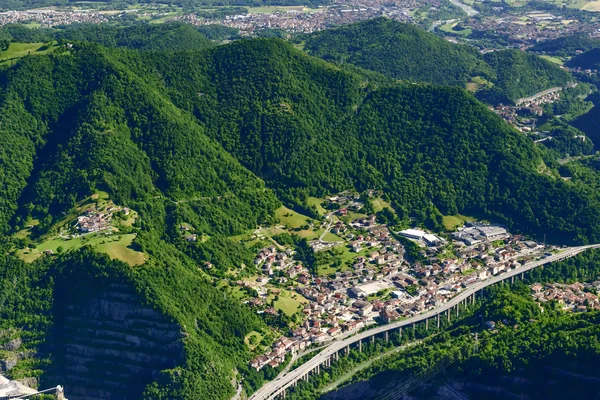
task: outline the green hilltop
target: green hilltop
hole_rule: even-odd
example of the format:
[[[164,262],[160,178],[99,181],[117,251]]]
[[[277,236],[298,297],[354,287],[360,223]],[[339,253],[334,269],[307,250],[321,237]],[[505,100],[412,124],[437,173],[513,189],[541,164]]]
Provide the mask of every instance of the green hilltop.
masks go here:
[[[331,61],[350,64],[381,73],[391,78],[402,80],[465,87],[471,80],[483,78],[493,86],[484,89],[477,95],[481,100],[491,103],[509,103],[519,98],[529,96],[553,86],[563,86],[572,79],[568,73],[557,66],[534,55],[515,50],[501,50],[482,55],[473,47],[451,43],[444,39],[412,25],[400,23],[386,18],[379,18],[355,24],[348,25],[315,33],[307,37],[304,47],[309,54]]]

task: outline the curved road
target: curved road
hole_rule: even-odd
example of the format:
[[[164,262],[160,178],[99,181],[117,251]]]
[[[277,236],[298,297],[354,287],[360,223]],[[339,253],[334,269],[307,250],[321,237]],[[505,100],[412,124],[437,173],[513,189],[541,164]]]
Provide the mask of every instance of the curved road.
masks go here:
[[[417,323],[436,316],[458,305],[472,295],[486,287],[546,264],[561,260],[575,255],[592,248],[600,248],[600,244],[564,249],[558,253],[541,260],[528,263],[520,267],[477,283],[465,289],[442,306],[407,319],[369,329],[358,334],[342,340],[335,340],[327,347],[317,355],[299,367],[284,376],[266,384],[251,396],[249,400],[270,400],[275,398],[298,381],[329,359],[337,352],[359,341],[364,340],[372,336]]]

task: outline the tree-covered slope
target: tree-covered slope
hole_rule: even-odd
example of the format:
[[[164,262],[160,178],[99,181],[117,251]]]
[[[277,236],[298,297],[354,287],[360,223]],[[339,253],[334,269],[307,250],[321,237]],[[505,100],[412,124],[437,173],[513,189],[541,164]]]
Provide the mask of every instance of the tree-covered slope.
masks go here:
[[[579,50],[583,52],[600,47],[600,40],[591,38],[585,35],[572,35],[570,36],[563,36],[555,39],[542,42],[539,43],[529,49],[530,51],[548,54],[558,56],[575,56]]]
[[[148,54],[136,62],[160,76],[174,102],[194,114],[209,133],[251,170],[266,179],[269,185],[279,189],[281,194],[302,203],[303,193],[321,194],[349,187],[384,187],[405,218],[412,217],[438,227],[440,213],[471,212],[494,216],[519,229],[577,240],[598,238],[598,225],[590,220],[590,215],[599,205],[597,195],[584,193],[564,182],[538,172],[542,159],[541,154],[532,142],[511,128],[463,90],[430,86],[402,85],[387,89],[370,86],[365,78],[316,60],[279,41],[262,40],[240,42],[199,54],[177,54],[162,60]]]
[[[1,106],[4,110],[2,127],[4,163],[2,178],[5,189],[2,199],[1,219],[5,233],[16,210],[21,208],[12,224],[17,226],[30,215],[42,219],[42,228],[50,226],[53,218],[70,209],[77,201],[99,189],[107,190],[114,199],[122,204],[147,202],[150,198],[171,201],[186,199],[204,199],[204,208],[213,208],[213,214],[198,213],[208,220],[212,230],[222,228],[228,235],[253,226],[271,210],[276,201],[263,189],[260,181],[240,165],[215,142],[207,137],[192,117],[181,111],[140,78],[129,72],[101,50],[80,48],[67,55],[29,58],[3,73]],[[253,205],[244,205],[251,198]]]
[[[489,103],[508,102],[533,94],[550,87],[564,85],[570,81],[570,75],[555,65],[534,55],[515,50],[498,51],[481,55],[474,48],[451,43],[431,33],[411,25],[404,24],[384,18],[377,19],[319,32],[308,37],[304,47],[309,54],[328,60],[343,63],[350,63],[363,68],[379,72],[392,78],[403,80],[448,85],[465,86],[474,76],[481,76],[494,85],[491,89],[481,93],[481,99]]]
[[[531,54],[516,50],[504,50],[487,53],[482,57],[487,63],[496,72],[496,77],[493,81],[494,85],[492,91],[500,93],[512,100],[529,96],[549,88],[557,86],[563,86],[572,80],[569,74],[553,63]]]
[[[138,50],[161,50],[165,51],[186,50],[199,50],[210,47],[214,44],[193,26],[186,24],[172,23],[164,24],[138,24],[124,28],[116,26],[103,24],[80,24],[68,26],[57,32],[52,32],[53,38],[74,41],[84,41],[98,43],[107,47],[125,47]]]
[[[600,70],[600,44],[598,47],[585,52],[576,56],[567,62],[567,66],[575,68],[589,69],[596,70]]]
[[[432,83],[446,85],[457,85],[462,86],[474,75],[488,75],[492,72],[479,58],[477,51],[472,47],[456,45],[412,25],[404,24],[385,18],[380,18],[318,32],[308,38],[304,48],[310,54],[331,61],[354,64],[363,68],[376,71],[397,79]]]

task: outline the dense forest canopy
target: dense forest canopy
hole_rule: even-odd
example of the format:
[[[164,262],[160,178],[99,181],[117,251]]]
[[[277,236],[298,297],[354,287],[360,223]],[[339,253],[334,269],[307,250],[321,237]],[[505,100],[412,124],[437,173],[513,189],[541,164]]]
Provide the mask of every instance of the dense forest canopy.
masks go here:
[[[559,56],[574,56],[579,52],[585,52],[592,49],[600,47],[600,39],[595,39],[585,35],[572,35],[570,36],[564,36],[554,39],[541,42],[530,48],[530,51]]]
[[[475,48],[451,43],[433,34],[411,25],[384,18],[372,20],[315,33],[307,38],[305,48],[309,54],[338,63],[349,63],[367,69],[379,72],[392,78],[410,81],[459,86],[463,87],[474,77],[480,76],[493,84],[492,88],[481,92],[479,98],[490,103],[508,103],[522,97],[528,96],[554,86],[562,86],[572,80],[569,74],[553,64],[534,55],[515,50],[502,50],[481,55]]]

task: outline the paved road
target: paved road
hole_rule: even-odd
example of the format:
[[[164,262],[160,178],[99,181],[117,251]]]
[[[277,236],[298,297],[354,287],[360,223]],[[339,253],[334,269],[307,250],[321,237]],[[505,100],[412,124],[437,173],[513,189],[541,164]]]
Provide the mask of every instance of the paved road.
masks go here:
[[[301,366],[275,381],[268,382],[252,396],[249,400],[267,400],[274,399],[284,390],[290,387],[297,381],[330,358],[335,353],[361,340],[365,340],[372,336],[420,322],[449,310],[480,290],[489,286],[540,266],[575,255],[592,248],[600,248],[600,244],[564,249],[559,253],[540,260],[528,263],[520,267],[477,283],[472,285],[440,307],[403,320],[373,328],[342,340],[335,340],[317,355]]]

